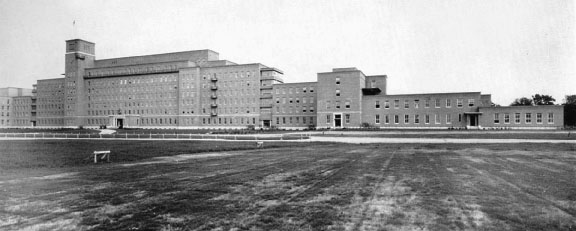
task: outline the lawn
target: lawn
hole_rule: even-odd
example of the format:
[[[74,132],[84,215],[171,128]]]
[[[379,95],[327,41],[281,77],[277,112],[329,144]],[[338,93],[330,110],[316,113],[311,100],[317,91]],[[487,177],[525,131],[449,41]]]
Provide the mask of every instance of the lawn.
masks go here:
[[[576,229],[576,147],[568,144],[485,144],[481,145],[457,144],[382,144],[359,145],[320,143],[275,143],[264,149],[254,149],[251,142],[200,142],[176,141],[132,142],[87,140],[76,141],[1,141],[0,168],[6,170],[0,181],[0,230],[265,230],[572,230]],[[85,156],[86,150],[114,147],[118,154],[111,164],[92,164],[76,155]],[[62,164],[49,158],[41,157],[43,152],[60,160],[71,158],[76,160]],[[37,164],[24,164],[34,159]]]

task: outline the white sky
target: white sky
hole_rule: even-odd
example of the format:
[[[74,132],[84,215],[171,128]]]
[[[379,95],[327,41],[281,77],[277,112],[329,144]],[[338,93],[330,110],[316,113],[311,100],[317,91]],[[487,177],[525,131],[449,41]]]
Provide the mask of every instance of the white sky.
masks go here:
[[[157,0],[153,1],[51,0],[36,1],[0,0],[0,87],[31,87],[38,79],[59,78],[64,69],[65,40],[79,37],[96,43],[96,55],[98,59],[202,49],[211,49],[220,53],[220,58],[240,63],[261,63],[284,70],[286,82],[316,81],[316,73],[329,71],[334,67],[357,67],[368,75],[386,74],[389,78],[388,93],[393,94],[476,91],[492,95],[494,102],[507,106],[515,98],[539,93],[552,95],[560,103],[566,94],[576,94],[576,59],[575,5],[573,0],[379,0],[372,1],[336,0],[250,0],[246,1],[218,0]],[[78,28],[75,34],[72,25],[74,19]]]

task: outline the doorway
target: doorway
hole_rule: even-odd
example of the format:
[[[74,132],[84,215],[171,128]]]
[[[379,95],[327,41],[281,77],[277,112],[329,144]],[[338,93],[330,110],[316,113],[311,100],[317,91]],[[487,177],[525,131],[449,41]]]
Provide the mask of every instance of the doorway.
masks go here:
[[[122,129],[123,127],[123,119],[117,119],[116,124],[118,129]]]
[[[334,114],[334,124],[335,128],[340,128],[342,125],[342,115],[340,114]]]
[[[477,126],[477,116],[475,115],[471,115],[470,118],[470,126]]]
[[[270,127],[270,120],[263,120],[263,127],[268,128]]]

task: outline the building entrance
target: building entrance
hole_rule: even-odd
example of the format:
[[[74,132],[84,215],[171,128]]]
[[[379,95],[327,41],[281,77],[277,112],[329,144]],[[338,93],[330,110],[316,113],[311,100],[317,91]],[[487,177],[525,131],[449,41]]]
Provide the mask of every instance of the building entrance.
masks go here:
[[[270,120],[263,120],[263,127],[268,128],[270,127]]]
[[[117,119],[116,122],[116,126],[118,129],[122,129],[123,127],[123,119]]]
[[[341,119],[342,115],[340,114],[335,114],[334,117],[334,124],[336,128],[340,128],[342,126],[341,123],[342,117]]]
[[[470,126],[477,126],[477,116],[475,115],[471,115],[470,118]]]

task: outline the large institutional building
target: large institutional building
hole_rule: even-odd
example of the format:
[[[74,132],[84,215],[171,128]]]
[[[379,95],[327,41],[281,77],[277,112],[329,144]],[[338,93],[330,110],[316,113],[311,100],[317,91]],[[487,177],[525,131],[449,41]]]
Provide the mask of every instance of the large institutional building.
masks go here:
[[[103,125],[114,128],[244,128],[248,127],[300,129],[309,128],[352,128],[365,126],[386,128],[562,128],[564,119],[564,110],[562,106],[493,107],[490,96],[475,92],[387,95],[387,75],[368,76],[356,68],[336,68],[329,72],[318,73],[317,82],[283,83],[283,71],[259,63],[241,64],[219,59],[219,54],[210,50],[202,50],[98,60],[95,56],[95,44],[81,39],[66,40],[65,67],[65,78],[38,80],[32,89],[0,88],[1,116],[0,127],[83,128],[97,128]]]

